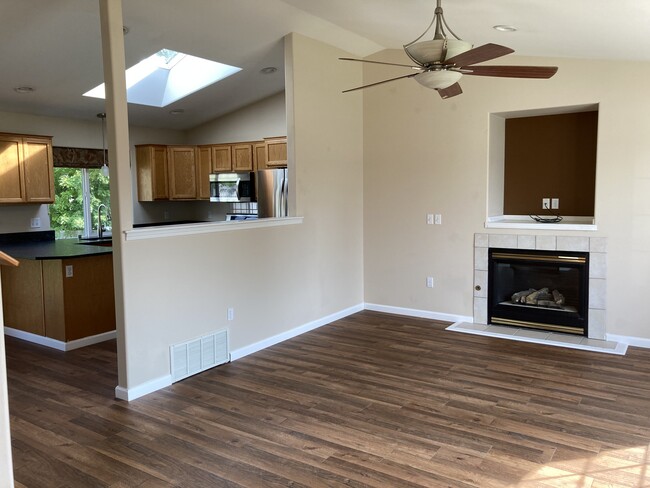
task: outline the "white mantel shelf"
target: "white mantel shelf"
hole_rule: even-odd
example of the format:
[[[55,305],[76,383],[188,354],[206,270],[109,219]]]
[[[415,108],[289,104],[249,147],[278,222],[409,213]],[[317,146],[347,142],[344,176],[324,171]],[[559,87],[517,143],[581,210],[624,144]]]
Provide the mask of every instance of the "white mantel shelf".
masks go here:
[[[596,231],[597,227],[592,217],[574,217],[570,216],[564,217],[562,221],[558,223],[540,223],[527,216],[515,215],[500,215],[502,216],[488,217],[485,223],[485,228],[500,229],[547,230],[559,231]]]

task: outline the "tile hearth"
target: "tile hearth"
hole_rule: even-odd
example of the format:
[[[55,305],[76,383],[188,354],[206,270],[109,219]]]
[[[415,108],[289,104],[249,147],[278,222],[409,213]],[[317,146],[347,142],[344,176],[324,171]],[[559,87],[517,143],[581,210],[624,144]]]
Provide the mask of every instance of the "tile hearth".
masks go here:
[[[495,248],[564,251],[589,252],[589,281],[588,338],[602,340],[606,339],[606,302],[607,268],[607,238],[599,237],[548,235],[487,234],[485,234],[487,233],[475,234],[474,243],[474,306],[473,319],[475,324],[487,324],[488,270],[488,248]]]

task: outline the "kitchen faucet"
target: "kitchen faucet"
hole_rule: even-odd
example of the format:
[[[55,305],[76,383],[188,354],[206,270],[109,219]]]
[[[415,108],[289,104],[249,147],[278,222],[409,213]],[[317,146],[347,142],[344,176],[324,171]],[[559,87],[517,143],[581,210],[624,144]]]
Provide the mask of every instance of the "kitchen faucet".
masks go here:
[[[101,203],[98,207],[97,209],[98,217],[98,237],[101,239],[103,236],[103,227],[101,217],[101,211],[103,207],[106,211],[108,209],[107,208],[105,204]]]

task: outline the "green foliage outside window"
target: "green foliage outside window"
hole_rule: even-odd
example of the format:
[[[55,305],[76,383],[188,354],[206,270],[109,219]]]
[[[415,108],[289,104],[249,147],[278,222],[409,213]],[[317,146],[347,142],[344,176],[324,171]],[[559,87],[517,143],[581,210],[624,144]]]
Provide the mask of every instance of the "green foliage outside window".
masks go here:
[[[49,206],[51,228],[56,231],[57,238],[68,237],[76,237],[84,232],[83,192],[82,187],[83,170],[78,168],[55,167],[54,171],[55,183],[55,203]],[[102,175],[99,169],[87,169],[90,192],[91,227],[90,232],[97,232],[97,208],[103,202],[110,210],[110,201],[109,178]],[[105,227],[110,227],[110,220],[106,219],[106,215],[103,211],[102,218]]]

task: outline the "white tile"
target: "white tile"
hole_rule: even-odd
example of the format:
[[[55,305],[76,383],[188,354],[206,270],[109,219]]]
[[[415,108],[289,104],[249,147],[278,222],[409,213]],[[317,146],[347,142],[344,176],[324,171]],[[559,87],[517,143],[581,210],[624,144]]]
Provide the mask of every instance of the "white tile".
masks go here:
[[[590,237],[590,252],[600,252],[607,253],[607,238],[603,237]]]
[[[517,235],[503,234],[489,234],[489,248],[496,248],[517,249]]]
[[[568,334],[556,333],[551,333],[546,340],[559,343],[576,344],[580,344],[584,338],[584,336],[572,335]]]
[[[480,270],[475,270],[474,277],[474,297],[487,297],[488,281],[488,271]],[[476,290],[478,286],[480,289]]]
[[[601,340],[594,339],[588,338],[583,338],[581,345],[585,345],[590,346],[606,349],[616,349],[617,346],[617,342]]]
[[[606,311],[599,309],[589,309],[588,314],[588,337],[594,339],[600,339],[602,340],[606,338]]]
[[[454,329],[458,330],[462,330],[483,331],[485,330],[489,327],[485,324],[470,323],[464,322],[462,323],[457,325]]]
[[[494,325],[490,325],[486,330],[486,332],[494,333],[509,336],[514,336],[517,332],[519,328],[513,327]]]
[[[602,279],[589,279],[589,309],[599,309],[603,310],[606,309],[606,280]]]
[[[516,337],[524,337],[532,339],[544,340],[550,335],[549,332],[540,331],[527,329],[521,329],[517,330]]]
[[[590,242],[589,237],[561,236],[557,236],[556,243],[556,249],[561,251],[584,252],[589,252],[590,248]]]
[[[517,249],[535,249],[536,245],[536,241],[535,236],[531,235],[517,235]]]
[[[544,235],[537,235],[536,238],[536,245],[535,249],[540,250],[556,250],[556,236]]]
[[[474,297],[474,313],[473,317],[474,319],[474,323],[483,324],[487,324],[487,298]]]
[[[488,248],[475,248],[474,253],[474,270],[483,270],[488,271]]]
[[[607,279],[607,254],[601,253],[591,252],[589,256],[589,278],[596,278]]]
[[[475,234],[474,246],[477,247],[488,247],[489,241],[489,239],[488,234],[477,234],[479,233]]]

